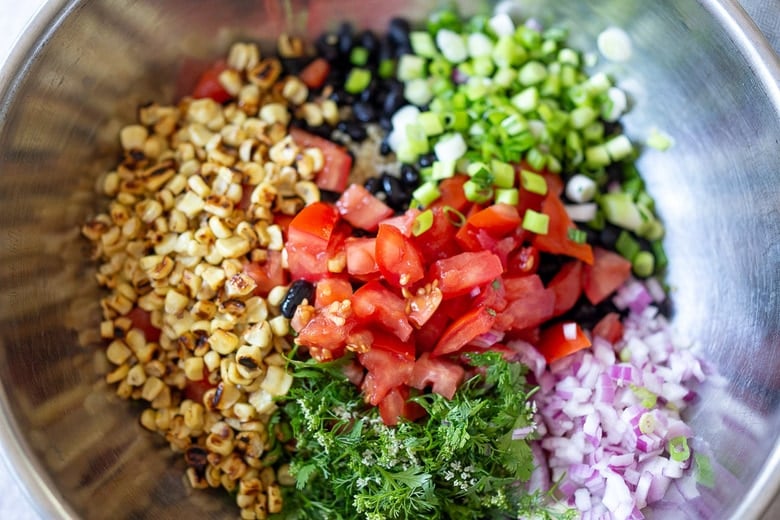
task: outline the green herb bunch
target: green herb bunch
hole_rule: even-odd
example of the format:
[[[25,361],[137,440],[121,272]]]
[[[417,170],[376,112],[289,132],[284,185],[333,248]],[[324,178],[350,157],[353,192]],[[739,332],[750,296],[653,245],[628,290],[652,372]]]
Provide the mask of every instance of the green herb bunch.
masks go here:
[[[529,492],[525,484],[534,468],[534,460],[525,434],[534,429],[533,412],[522,365],[505,361],[496,352],[471,356],[477,374],[461,386],[451,402],[435,393],[422,394],[413,399],[429,412],[426,420],[414,422],[405,421],[393,428],[384,425],[376,408],[366,406],[354,384],[348,381],[341,369],[347,359],[329,363],[293,360],[295,381],[280,411],[280,421],[289,423],[296,445],[290,465],[298,489],[287,489],[284,519],[409,519],[568,518],[570,514],[557,507],[547,510],[548,497],[539,491]]]

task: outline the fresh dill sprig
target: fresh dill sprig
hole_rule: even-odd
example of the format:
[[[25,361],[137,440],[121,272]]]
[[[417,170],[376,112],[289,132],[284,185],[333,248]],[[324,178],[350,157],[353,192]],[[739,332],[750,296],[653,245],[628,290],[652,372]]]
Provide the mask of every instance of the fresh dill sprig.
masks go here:
[[[534,461],[526,438],[513,438],[515,430],[533,428],[533,413],[528,400],[530,390],[524,378],[525,366],[507,362],[497,353],[472,355],[471,362],[478,374],[463,384],[451,401],[431,392],[412,398],[428,411],[428,419],[416,422],[402,422],[393,428],[384,425],[376,408],[367,406],[357,388],[343,375],[341,369],[347,358],[326,364],[313,361],[292,361],[295,381],[279,412],[280,420],[289,424],[297,444],[289,465],[298,489],[286,489],[284,513],[276,517],[290,520],[353,519],[413,519],[561,518],[555,508],[549,509],[547,497],[537,492],[529,493],[524,483],[532,474]]]

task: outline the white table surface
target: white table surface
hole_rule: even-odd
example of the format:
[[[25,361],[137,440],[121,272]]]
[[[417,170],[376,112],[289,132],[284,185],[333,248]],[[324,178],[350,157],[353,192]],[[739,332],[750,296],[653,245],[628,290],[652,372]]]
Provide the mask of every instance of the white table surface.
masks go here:
[[[0,0],[0,67],[4,63],[17,37],[24,29],[27,23],[46,0]],[[0,519],[28,520],[37,520],[41,518],[31,506],[22,490],[11,478],[8,472],[0,470]],[[780,53],[780,0],[743,0],[742,4],[747,11],[766,35],[776,50]],[[778,502],[766,519],[780,518],[780,501]]]

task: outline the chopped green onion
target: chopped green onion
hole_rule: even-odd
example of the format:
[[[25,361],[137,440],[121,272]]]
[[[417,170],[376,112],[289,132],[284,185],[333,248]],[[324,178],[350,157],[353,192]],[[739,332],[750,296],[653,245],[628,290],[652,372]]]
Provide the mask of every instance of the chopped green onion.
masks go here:
[[[580,58],[578,53],[572,49],[568,48],[561,48],[558,53],[558,62],[571,65],[575,67],[579,66],[580,62]]]
[[[621,186],[623,192],[628,193],[635,199],[644,188],[644,183],[640,177],[634,177],[623,182]]]
[[[537,61],[529,61],[519,70],[518,77],[521,84],[526,86],[538,84],[545,80],[548,74],[547,69],[543,64]]]
[[[357,67],[351,70],[345,82],[344,87],[347,92],[352,94],[356,94],[360,93],[368,87],[371,81],[372,76],[370,70]]]
[[[633,151],[633,147],[630,141],[626,136],[621,134],[607,141],[604,145],[610,157],[614,161],[619,161],[629,156]]]
[[[484,183],[476,181],[473,178],[464,183],[463,188],[466,199],[472,202],[480,203],[487,202],[493,195],[493,191],[491,187],[486,187]]]
[[[442,55],[449,61],[453,63],[458,63],[462,62],[468,58],[468,49],[464,37],[456,32],[448,29],[441,29],[436,34],[436,43]]]
[[[656,240],[651,242],[651,249],[655,258],[656,268],[659,271],[664,269],[668,264],[668,259],[665,252],[662,241]]]
[[[538,148],[534,147],[529,149],[526,155],[526,160],[531,168],[535,170],[541,171],[545,166],[547,159],[545,155]]]
[[[441,193],[438,187],[438,182],[425,182],[415,189],[412,195],[413,199],[419,202],[421,206],[426,207],[440,197]]]
[[[588,106],[581,106],[571,111],[570,116],[571,126],[577,129],[582,129],[594,122],[599,115],[597,111]]]
[[[642,387],[634,384],[630,384],[630,388],[641,402],[640,403],[643,408],[650,409],[654,408],[657,404],[658,396],[645,387]],[[629,348],[624,348],[623,352],[630,352]],[[623,361],[630,361],[630,356],[629,359]]]
[[[488,77],[492,75],[495,70],[495,65],[491,58],[487,57],[481,57],[479,58],[474,58],[472,62],[474,74],[481,77]]]
[[[513,166],[505,162],[493,159],[490,166],[492,171],[494,184],[498,187],[507,189],[514,187],[515,183],[516,174]]]
[[[526,57],[526,53],[524,49],[515,42],[512,36],[501,36],[496,43],[493,49],[492,56],[494,62],[499,68],[516,66],[522,63]]]
[[[467,171],[468,175],[473,178],[475,177],[480,178],[484,178],[487,176],[493,177],[487,165],[481,162],[474,162],[468,165]]]
[[[483,33],[475,32],[468,35],[467,40],[467,46],[469,54],[472,58],[490,57],[493,51],[494,45],[491,39]]]
[[[449,79],[451,77],[452,69],[452,64],[442,57],[438,57],[433,59],[429,65],[429,75],[436,77],[441,77]]]
[[[520,173],[522,187],[529,192],[541,195],[546,195],[548,187],[546,181],[543,176],[531,171],[523,169]]]
[[[463,131],[468,129],[469,119],[468,112],[461,110],[457,110],[444,115],[444,124],[446,128],[451,129],[458,131]]]
[[[665,151],[673,145],[673,141],[671,137],[665,133],[656,128],[652,128],[648,137],[646,141],[647,145],[651,147],[660,151]]]
[[[541,46],[542,40],[542,36],[540,32],[534,29],[522,25],[517,28],[513,37],[520,42],[526,49],[531,50],[537,49]]]
[[[431,34],[435,34],[441,29],[448,29],[456,31],[460,31],[462,28],[462,21],[459,15],[450,9],[443,9],[432,14],[429,18],[427,24],[427,29]]]
[[[427,79],[421,78],[417,78],[406,81],[404,89],[404,97],[411,103],[419,106],[426,105],[433,97],[433,92]]]
[[[503,68],[499,68],[497,72],[494,74],[492,79],[494,84],[502,88],[509,88],[517,77],[516,71],[511,68],[505,67]]]
[[[585,151],[585,160],[588,165],[592,167],[600,167],[607,166],[611,162],[609,154],[605,145],[598,145],[587,148]]]
[[[530,209],[527,209],[523,218],[522,225],[523,229],[530,231],[537,234],[544,235],[548,233],[549,227],[549,216],[543,213],[540,213]]]
[[[638,426],[641,433],[646,434],[651,434],[655,429],[656,421],[654,415],[647,412],[641,415],[640,417]]]
[[[385,79],[393,77],[395,70],[395,61],[392,59],[384,59],[379,63],[378,70],[378,74],[381,78]]]
[[[640,251],[635,256],[632,262],[632,269],[635,275],[641,278],[645,278],[650,276],[653,274],[655,267],[655,259],[650,251]]]
[[[663,224],[659,220],[652,218],[645,221],[635,232],[641,237],[650,240],[658,240],[662,238],[665,232]],[[648,209],[638,205],[639,208],[643,208],[649,212]]]
[[[539,104],[539,91],[534,87],[528,87],[511,98],[511,102],[521,113],[527,113],[536,109]]]
[[[430,111],[421,113],[418,118],[418,122],[428,136],[435,136],[444,132],[444,128],[441,116],[438,114]]]
[[[364,66],[368,62],[369,56],[369,51],[365,47],[359,46],[355,46],[352,50],[350,54],[350,63],[356,66],[360,67]]]
[[[462,227],[465,223],[467,219],[464,214],[452,207],[447,205],[443,207],[443,211],[448,218],[451,224],[457,227]]]
[[[494,203],[502,203],[510,205],[515,206],[519,203],[519,192],[517,188],[498,188],[495,190]]]
[[[527,124],[524,119],[520,116],[516,114],[511,114],[503,119],[500,124],[502,128],[504,128],[509,136],[513,136],[517,135],[527,129]]]
[[[709,488],[714,488],[715,484],[715,477],[710,458],[702,453],[694,453],[695,473],[697,482],[702,485]]]
[[[436,160],[432,166],[432,170],[431,179],[437,181],[452,177],[455,173],[455,169],[456,161],[452,160]]]
[[[418,236],[422,234],[431,228],[433,223],[433,213],[431,209],[427,209],[421,213],[415,218],[413,222],[412,233],[414,236]]]
[[[644,221],[644,217],[634,202],[629,194],[618,192],[602,194],[598,201],[608,222],[629,230],[634,231],[640,228]]]
[[[669,454],[671,459],[677,462],[684,462],[688,460],[691,453],[685,436],[678,436],[669,440],[668,447]]]
[[[582,134],[584,138],[587,142],[598,142],[602,140],[604,135],[604,127],[602,123],[596,121],[583,129]]]
[[[638,241],[633,238],[629,232],[625,230],[621,230],[615,243],[615,248],[618,253],[629,261],[633,261],[636,256],[640,251],[641,247]]]
[[[398,68],[397,73],[398,79],[405,82],[414,79],[424,78],[426,71],[426,62],[425,58],[411,54],[403,54],[398,61]]]
[[[427,153],[430,151],[430,147],[427,135],[421,124],[408,124],[406,128],[406,134],[407,140],[413,152],[419,155]]]
[[[410,42],[413,50],[416,55],[431,58],[437,54],[436,46],[433,38],[430,33],[423,31],[412,31],[409,35]]]
[[[567,235],[570,240],[578,244],[583,244],[587,242],[587,233],[583,230],[575,228],[568,228]]]

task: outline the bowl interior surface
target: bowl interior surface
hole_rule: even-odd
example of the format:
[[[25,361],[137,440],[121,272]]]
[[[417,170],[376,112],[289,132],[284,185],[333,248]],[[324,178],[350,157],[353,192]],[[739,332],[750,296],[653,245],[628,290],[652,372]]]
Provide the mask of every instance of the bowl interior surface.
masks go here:
[[[237,513],[228,497],[191,490],[182,478],[183,462],[158,437],[145,431],[138,422],[139,406],[120,401],[103,382],[99,352],[100,294],[79,226],[105,204],[93,190],[98,175],[116,164],[118,128],[134,120],[136,107],[149,101],[170,102],[180,86],[192,85],[196,68],[225,53],[232,41],[250,39],[269,46],[282,31],[313,36],[345,19],[379,31],[398,12],[419,21],[439,3],[416,0],[301,0],[246,2],[241,0],[132,2],[124,0],[59,1],[45,7],[0,77],[0,393],[3,451],[44,517],[97,518],[232,518]],[[723,385],[706,387],[689,417],[696,431],[712,445],[720,463],[729,470],[714,491],[723,506],[712,517],[757,518],[777,490],[780,455],[776,446],[780,429],[780,193],[780,98],[777,56],[763,63],[730,15],[743,15],[730,0],[689,2],[530,0],[503,4],[542,21],[571,28],[573,46],[593,53],[597,34],[612,24],[626,29],[633,41],[633,57],[623,64],[600,62],[596,68],[614,75],[631,97],[633,108],[624,120],[627,134],[641,144],[654,126],[673,137],[675,145],[667,151],[645,150],[638,164],[668,229],[665,241],[670,263],[668,282],[673,289],[674,327],[697,343],[705,358],[723,374]],[[463,13],[484,12],[489,6],[463,0]]]

